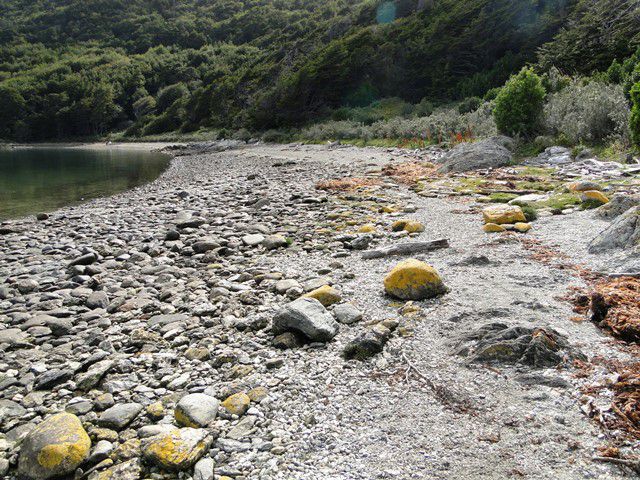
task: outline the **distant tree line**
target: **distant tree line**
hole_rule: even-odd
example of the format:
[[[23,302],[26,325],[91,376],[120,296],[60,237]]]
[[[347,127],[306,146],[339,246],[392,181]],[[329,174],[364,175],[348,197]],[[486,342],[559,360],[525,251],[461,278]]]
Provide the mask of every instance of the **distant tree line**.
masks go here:
[[[629,0],[400,0],[393,2],[395,20],[381,25],[376,19],[383,0],[208,0],[3,0],[0,11],[0,138],[27,141],[99,135],[122,130],[133,137],[179,130],[187,133],[202,128],[262,130],[307,124],[335,115],[339,109],[364,107],[383,98],[394,97],[421,106],[483,96],[494,87],[500,86],[524,65],[535,61],[543,70],[554,66],[566,73],[587,73],[608,68],[616,58],[621,64],[640,44],[640,2]]]

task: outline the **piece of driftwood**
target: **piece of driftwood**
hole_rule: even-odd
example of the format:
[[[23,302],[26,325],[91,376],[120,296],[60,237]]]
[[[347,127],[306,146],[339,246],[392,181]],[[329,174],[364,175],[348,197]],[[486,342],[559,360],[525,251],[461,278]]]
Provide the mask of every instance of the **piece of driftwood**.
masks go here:
[[[412,255],[450,247],[447,239],[432,240],[434,241],[405,243],[394,245],[387,247],[363,252],[362,257],[364,259],[371,259],[380,258],[397,255]]]

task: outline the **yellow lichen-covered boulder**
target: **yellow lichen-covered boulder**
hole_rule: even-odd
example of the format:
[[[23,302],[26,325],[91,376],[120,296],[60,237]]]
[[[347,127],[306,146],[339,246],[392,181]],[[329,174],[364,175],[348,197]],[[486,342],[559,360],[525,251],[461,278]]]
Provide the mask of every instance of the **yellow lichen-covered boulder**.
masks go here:
[[[514,224],[514,230],[515,230],[521,233],[525,233],[529,231],[533,227],[528,223],[523,222],[519,222]]]
[[[582,202],[595,202],[602,205],[609,203],[609,199],[601,192],[597,190],[588,190],[582,192],[581,198]]]
[[[420,222],[409,220],[398,220],[393,223],[391,227],[392,231],[396,232],[401,231],[405,231],[409,233],[416,233],[423,232],[425,228]]]
[[[192,467],[209,449],[211,445],[212,439],[207,430],[188,427],[174,430],[148,438],[143,446],[142,452],[144,457],[147,461],[167,470],[176,471],[186,470]]]
[[[523,211],[519,206],[507,205],[496,205],[487,207],[483,211],[483,217],[486,224],[492,223],[500,225],[503,224],[513,224],[519,222],[526,222],[526,218]]]
[[[228,413],[233,414],[240,416],[246,412],[249,407],[251,400],[247,394],[241,392],[230,396],[220,404],[226,409]]]
[[[324,307],[328,307],[332,305],[341,301],[341,297],[338,291],[334,288],[328,285],[324,285],[304,295],[304,297],[309,298],[313,298],[319,301]]]
[[[488,233],[496,233],[505,232],[506,230],[505,228],[500,225],[493,223],[488,223],[483,226],[483,230]]]
[[[18,473],[21,477],[33,480],[43,480],[73,473],[89,455],[91,445],[91,441],[81,422],[75,415],[68,413],[60,413],[47,418],[33,429],[25,438],[21,447],[18,468]]]
[[[384,283],[385,290],[388,295],[404,300],[421,300],[435,297],[448,291],[436,270],[432,267],[424,262],[414,259],[408,259],[397,264],[385,278]]]

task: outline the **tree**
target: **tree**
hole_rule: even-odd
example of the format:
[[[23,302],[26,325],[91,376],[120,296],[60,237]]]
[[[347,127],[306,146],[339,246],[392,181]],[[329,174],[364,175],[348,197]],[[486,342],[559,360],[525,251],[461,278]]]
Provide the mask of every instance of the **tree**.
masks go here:
[[[540,77],[529,68],[523,68],[519,73],[511,78],[500,91],[495,100],[494,117],[499,131],[508,135],[530,135],[538,130],[546,93]]]

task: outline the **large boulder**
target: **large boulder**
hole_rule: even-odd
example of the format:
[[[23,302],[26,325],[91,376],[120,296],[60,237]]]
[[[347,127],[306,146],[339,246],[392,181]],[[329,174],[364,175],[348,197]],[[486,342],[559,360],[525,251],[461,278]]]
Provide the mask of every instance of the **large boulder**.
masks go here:
[[[636,195],[614,194],[607,203],[596,210],[596,214],[601,218],[606,219],[611,219],[615,218],[636,206],[640,205],[640,195]]]
[[[273,318],[273,329],[275,333],[280,333],[288,331],[292,331],[301,333],[311,341],[327,341],[332,339],[338,332],[338,324],[331,315],[325,308],[320,301],[314,298],[299,298],[280,309]]]
[[[618,249],[627,250],[631,253],[636,253],[640,247],[640,206],[636,206],[616,218],[609,227],[596,236],[589,246],[589,253],[599,253]]]
[[[408,259],[397,264],[385,278],[384,281],[385,292],[389,295],[396,298],[404,300],[420,300],[432,298],[447,292],[447,288],[442,281],[437,271],[432,267],[424,262],[414,259]]]
[[[440,160],[441,166],[438,171],[445,172],[462,172],[471,170],[504,167],[513,163],[513,156],[510,150],[512,147],[512,141],[506,137],[493,137],[488,139],[475,142],[463,143],[456,146],[444,155]]]
[[[18,473],[21,477],[32,480],[44,480],[73,473],[85,460],[89,456],[91,441],[80,421],[75,415],[68,413],[61,413],[49,417],[33,429],[25,438],[21,446],[18,467]]]

